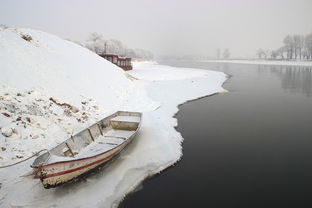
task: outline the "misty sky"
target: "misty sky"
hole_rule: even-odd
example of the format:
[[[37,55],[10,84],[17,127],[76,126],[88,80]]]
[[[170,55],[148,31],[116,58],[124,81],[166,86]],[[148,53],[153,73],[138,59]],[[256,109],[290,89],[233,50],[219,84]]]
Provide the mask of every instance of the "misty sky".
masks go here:
[[[0,0],[0,24],[16,27],[27,27],[42,30],[62,37],[85,42],[90,32],[98,32],[103,34],[105,39],[113,38],[121,40],[128,46],[134,48],[143,48],[151,51],[158,55],[194,55],[215,56],[217,48],[229,48],[233,57],[244,56],[254,56],[257,49],[262,48],[274,49],[280,47],[286,34],[306,34],[312,32],[312,0],[177,0],[99,0]]]

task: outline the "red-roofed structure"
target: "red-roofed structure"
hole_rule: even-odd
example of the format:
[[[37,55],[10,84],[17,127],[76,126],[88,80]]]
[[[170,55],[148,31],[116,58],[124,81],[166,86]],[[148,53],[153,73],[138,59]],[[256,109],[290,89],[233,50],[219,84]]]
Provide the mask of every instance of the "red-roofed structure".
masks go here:
[[[117,55],[116,54],[102,53],[101,54],[97,54],[109,61],[118,66],[126,71],[131,70],[132,70],[131,58],[126,57]]]

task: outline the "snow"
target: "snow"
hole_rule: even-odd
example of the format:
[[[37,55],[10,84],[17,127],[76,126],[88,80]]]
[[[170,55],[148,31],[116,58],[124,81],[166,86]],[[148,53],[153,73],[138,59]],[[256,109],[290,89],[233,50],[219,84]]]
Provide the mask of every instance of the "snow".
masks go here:
[[[124,138],[128,138],[136,131],[123,130],[119,130],[113,129],[109,131],[105,134],[105,136],[110,137],[117,137]]]
[[[0,83],[4,84],[20,89],[32,89],[36,88],[52,97],[57,97],[64,102],[69,102],[75,105],[81,104],[80,102],[84,97],[96,99],[103,108],[110,108],[120,102],[127,93],[131,89],[133,84],[131,80],[127,78],[123,70],[100,57],[95,55],[94,53],[76,44],[43,32],[26,29],[16,29],[11,28],[0,31],[0,40],[0,71],[1,69]],[[23,39],[21,35],[30,35],[33,39],[29,42]],[[101,93],[102,89],[106,93]]]
[[[100,137],[96,139],[96,141],[92,143],[82,150],[79,154],[75,155],[75,158],[79,158],[90,157],[100,153],[102,153],[111,149],[125,141],[117,138],[100,136]]]
[[[84,180],[52,189],[44,189],[40,181],[30,176],[32,159],[18,165],[4,169],[0,169],[0,207],[116,207],[126,194],[136,188],[143,179],[161,171],[177,162],[182,156],[182,136],[174,129],[178,121],[173,117],[178,110],[178,105],[192,99],[224,91],[222,84],[227,78],[224,73],[205,70],[179,68],[164,66],[149,62],[134,63],[134,69],[127,74],[117,67],[89,51],[75,44],[43,32],[27,29],[0,29],[0,125],[1,129],[0,140],[0,165],[8,164],[30,156],[33,152],[50,148],[61,142],[73,134],[117,110],[126,110],[143,112],[142,125],[135,139],[121,155],[109,166]],[[32,36],[32,41],[23,40],[22,35]]]
[[[312,61],[291,61],[273,60],[207,60],[203,62],[213,62],[226,63],[230,63],[247,64],[255,64],[272,65],[279,65],[296,66],[312,66]]]
[[[31,156],[34,151],[38,151],[42,149],[50,148],[61,142],[66,138],[73,134],[78,132],[81,128],[98,120],[102,117],[103,111],[94,101],[86,100],[82,100],[83,104],[79,108],[75,108],[68,104],[64,105],[58,104],[50,97],[36,90],[18,90],[18,89],[0,85],[0,126],[1,130],[0,139],[0,147],[6,148],[6,150],[0,154],[0,165],[14,162],[21,158],[25,158]],[[9,136],[4,135],[6,131],[11,131],[13,135]]]
[[[203,70],[197,69],[179,68],[167,66],[159,65],[155,62],[135,62],[135,66],[136,70],[134,72],[130,72],[133,76],[138,77],[142,79],[150,81],[171,80],[179,80],[190,79],[196,77],[202,77],[207,75],[207,72]],[[189,73],[191,69],[192,73]]]

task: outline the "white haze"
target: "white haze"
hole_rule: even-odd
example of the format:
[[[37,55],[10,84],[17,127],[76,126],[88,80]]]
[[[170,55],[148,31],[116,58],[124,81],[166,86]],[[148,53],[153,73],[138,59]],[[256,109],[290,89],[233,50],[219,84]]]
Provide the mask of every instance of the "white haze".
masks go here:
[[[64,38],[80,41],[86,41],[90,32],[98,32],[103,34],[105,38],[112,38],[121,40],[128,46],[132,48],[141,48],[153,51],[157,55],[192,55],[215,56],[217,48],[229,48],[233,57],[254,56],[258,48],[274,49],[281,46],[283,38],[288,34],[306,34],[312,32],[312,0],[202,0],[135,0],[131,1],[113,0],[30,0],[26,1],[14,0],[0,0],[0,24],[17,27],[26,27],[38,29],[55,34]]]

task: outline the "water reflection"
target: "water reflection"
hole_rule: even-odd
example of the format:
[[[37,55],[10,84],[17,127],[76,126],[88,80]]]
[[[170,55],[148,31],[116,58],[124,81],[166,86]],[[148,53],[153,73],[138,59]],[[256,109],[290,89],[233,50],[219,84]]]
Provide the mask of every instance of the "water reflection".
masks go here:
[[[224,86],[230,93],[206,98],[187,103],[179,107],[180,111],[177,115],[178,123],[177,129],[184,136],[183,147],[183,159],[175,166],[165,171],[161,175],[145,182],[143,191],[136,192],[120,205],[120,207],[147,207],[151,208],[168,207],[178,207],[182,208],[197,207],[216,207],[220,208],[237,207],[243,208],[312,207],[310,190],[312,186],[312,165],[311,137],[312,109],[312,67],[280,66],[245,64],[190,62],[177,62],[168,65],[192,68],[199,68],[222,71],[234,76]]]
[[[272,66],[258,65],[258,73],[262,73],[266,71],[262,69],[269,69],[271,74],[277,75],[281,80],[281,87],[285,90],[291,92],[301,93],[307,96],[307,97],[311,97],[312,95],[312,67],[300,66]]]

